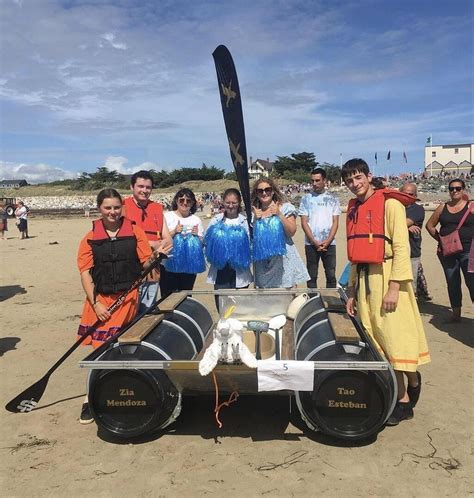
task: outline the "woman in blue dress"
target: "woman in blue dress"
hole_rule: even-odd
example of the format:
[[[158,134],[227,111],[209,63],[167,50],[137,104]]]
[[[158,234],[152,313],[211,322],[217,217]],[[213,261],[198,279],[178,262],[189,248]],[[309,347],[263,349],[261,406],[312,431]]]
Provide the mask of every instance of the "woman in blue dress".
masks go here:
[[[253,252],[255,264],[255,283],[258,288],[291,288],[300,283],[306,283],[309,277],[306,267],[297,250],[292,239],[297,229],[296,220],[298,212],[295,206],[288,202],[284,202],[283,195],[274,181],[270,178],[259,178],[253,186],[252,195],[252,202],[254,215]]]

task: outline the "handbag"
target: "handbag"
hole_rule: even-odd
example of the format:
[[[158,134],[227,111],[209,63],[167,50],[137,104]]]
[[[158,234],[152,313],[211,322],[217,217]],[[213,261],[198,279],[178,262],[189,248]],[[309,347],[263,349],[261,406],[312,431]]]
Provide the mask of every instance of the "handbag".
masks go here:
[[[470,203],[468,208],[454,231],[447,235],[443,236],[440,235],[439,238],[443,256],[450,256],[459,253],[463,251],[463,247],[460,238],[459,234],[459,230],[470,213],[471,209]]]

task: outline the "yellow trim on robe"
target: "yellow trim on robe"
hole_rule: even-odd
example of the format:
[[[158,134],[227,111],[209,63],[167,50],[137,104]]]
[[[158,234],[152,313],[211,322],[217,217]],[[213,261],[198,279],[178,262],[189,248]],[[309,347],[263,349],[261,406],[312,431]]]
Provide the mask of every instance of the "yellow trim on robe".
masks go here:
[[[352,287],[358,281],[357,304],[357,312],[365,328],[375,341],[381,351],[389,360],[395,370],[408,371],[413,372],[417,370],[417,366],[431,361],[422,322],[411,283],[413,279],[410,258],[410,249],[405,210],[404,206],[398,201],[394,199],[388,199],[385,203],[385,235],[392,240],[392,244],[385,242],[385,255],[388,259],[383,264],[370,264],[368,272],[368,282],[371,293],[367,294],[365,274],[363,270],[357,278],[357,265],[352,265],[349,282]],[[387,313],[382,310],[382,303],[383,297],[387,291],[390,280],[399,281],[400,287],[398,305],[394,312]]]

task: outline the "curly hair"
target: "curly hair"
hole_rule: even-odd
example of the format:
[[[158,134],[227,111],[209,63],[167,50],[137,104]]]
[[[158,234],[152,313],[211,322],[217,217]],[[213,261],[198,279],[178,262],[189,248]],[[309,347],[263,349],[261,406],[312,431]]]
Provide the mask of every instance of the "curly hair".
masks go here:
[[[257,190],[262,183],[267,183],[271,187],[273,191],[272,200],[277,203],[284,203],[284,197],[278,186],[275,181],[271,178],[263,177],[259,177],[254,183],[252,189],[251,195],[252,205],[255,207],[260,208],[260,202],[257,195]]]
[[[195,194],[188,188],[181,188],[175,195],[172,201],[171,205],[171,209],[172,211],[176,211],[178,207],[178,199],[184,197],[186,197],[190,199],[192,203],[191,209],[190,210],[190,214],[194,214],[196,212],[197,208],[197,204]]]

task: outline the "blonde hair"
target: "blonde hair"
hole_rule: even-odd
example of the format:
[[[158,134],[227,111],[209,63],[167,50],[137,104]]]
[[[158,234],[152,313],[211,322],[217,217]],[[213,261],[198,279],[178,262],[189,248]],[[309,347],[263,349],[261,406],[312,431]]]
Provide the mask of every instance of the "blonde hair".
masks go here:
[[[272,200],[277,203],[283,203],[284,197],[277,184],[272,178],[260,177],[254,182],[251,195],[252,205],[260,209],[260,202],[257,195],[257,190],[262,183],[267,183],[271,187],[273,191]]]

